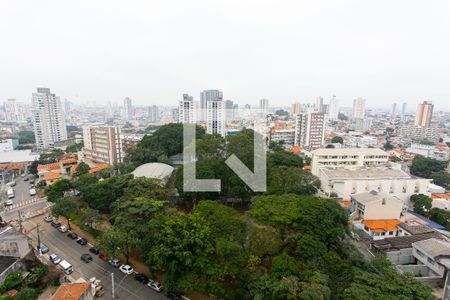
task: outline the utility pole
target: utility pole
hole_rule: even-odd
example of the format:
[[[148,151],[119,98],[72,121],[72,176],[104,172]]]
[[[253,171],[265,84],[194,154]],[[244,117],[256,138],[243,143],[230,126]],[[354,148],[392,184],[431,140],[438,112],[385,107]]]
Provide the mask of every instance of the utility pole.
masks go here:
[[[37,230],[38,246],[39,254],[42,255],[40,244],[41,244],[40,241],[39,226],[39,224],[37,224]]]
[[[111,276],[112,288],[112,299],[115,299],[115,295],[114,282],[114,272],[111,272]]]

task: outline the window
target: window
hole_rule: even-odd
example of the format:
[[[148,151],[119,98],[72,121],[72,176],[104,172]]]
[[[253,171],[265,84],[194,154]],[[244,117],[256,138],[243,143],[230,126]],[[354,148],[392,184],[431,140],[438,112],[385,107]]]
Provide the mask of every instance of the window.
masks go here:
[[[419,250],[416,249],[416,252],[419,256],[424,257],[425,256],[424,253],[423,253]]]
[[[435,261],[432,259],[428,257],[427,260],[430,264],[435,265]]]

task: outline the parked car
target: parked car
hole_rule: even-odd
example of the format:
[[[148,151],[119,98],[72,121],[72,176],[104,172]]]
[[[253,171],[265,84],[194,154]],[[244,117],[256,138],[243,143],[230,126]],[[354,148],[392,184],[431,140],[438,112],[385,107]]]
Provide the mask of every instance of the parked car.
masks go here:
[[[10,181],[12,182],[8,182],[7,185],[11,187],[12,187],[16,186],[16,182],[14,181]]]
[[[6,206],[10,206],[14,204],[14,203],[11,199],[7,199],[5,203]]]
[[[78,238],[78,235],[76,233],[70,232],[66,235],[70,238],[73,239],[74,239],[74,240]]]
[[[92,247],[88,250],[92,253],[97,255],[101,252],[100,251],[99,249],[95,247]]]
[[[56,265],[60,263],[61,262],[61,258],[57,255],[55,254],[51,254],[50,257],[49,256],[51,262]]]
[[[121,264],[119,260],[117,259],[111,259],[107,262],[114,267],[118,268]]]
[[[68,232],[68,228],[65,226],[60,226],[58,229],[58,231],[62,232],[60,233],[64,233]]]
[[[23,179],[24,181],[28,181],[30,179],[26,176],[24,175],[26,174],[22,174]]]
[[[49,249],[44,243],[40,243],[40,244],[39,248],[41,253],[46,253],[50,250]]]
[[[48,215],[44,217],[44,221],[46,221],[48,223],[53,221],[53,220],[52,216]]]
[[[149,280],[148,285],[147,283],[148,287],[149,287],[157,292],[161,292],[163,289],[163,288],[159,282],[151,280]]]
[[[26,176],[25,172],[24,174],[23,172],[21,175],[22,178],[25,178]]]
[[[147,284],[149,282],[149,278],[144,274],[140,273],[137,273],[134,277],[134,279],[143,284]]]
[[[167,291],[165,294],[166,297],[173,300],[180,300],[181,298],[181,294],[178,293],[173,291]]]
[[[58,228],[62,225],[61,224],[58,220],[54,220],[51,222],[51,226],[53,226],[54,228]]]
[[[29,191],[30,196],[35,196],[36,194],[36,190],[33,188],[32,187]]]
[[[134,271],[134,270],[131,266],[127,265],[121,265],[119,268],[120,271],[125,274],[128,275],[132,274]]]
[[[32,180],[31,178],[29,182],[31,186],[32,185],[35,183],[35,179],[32,178]]]
[[[77,244],[78,243],[81,245],[86,245],[87,244],[87,240],[83,238],[81,238],[77,240]]]
[[[80,258],[86,263],[88,263],[92,261],[93,259],[91,255],[89,254],[82,254]]]

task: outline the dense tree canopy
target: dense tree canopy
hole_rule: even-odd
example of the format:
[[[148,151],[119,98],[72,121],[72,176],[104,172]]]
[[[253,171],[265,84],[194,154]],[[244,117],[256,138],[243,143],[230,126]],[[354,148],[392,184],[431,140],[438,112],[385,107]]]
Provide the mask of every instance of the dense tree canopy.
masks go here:
[[[441,172],[445,170],[448,166],[448,162],[444,161],[441,161],[424,157],[419,155],[416,155],[413,160],[412,165],[410,169],[412,174],[420,177],[427,178],[432,178],[433,173]]]

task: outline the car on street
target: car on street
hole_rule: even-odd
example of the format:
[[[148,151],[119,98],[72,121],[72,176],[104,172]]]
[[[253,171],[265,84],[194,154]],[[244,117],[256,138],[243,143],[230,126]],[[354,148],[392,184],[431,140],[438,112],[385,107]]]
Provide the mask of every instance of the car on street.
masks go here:
[[[140,273],[137,273],[134,277],[134,279],[143,284],[147,284],[149,282],[149,278],[144,274]]]
[[[134,271],[134,269],[129,265],[121,265],[119,268],[120,271],[125,274],[128,275],[132,274]]]
[[[16,182],[14,181],[10,181],[12,182],[8,182],[7,185],[11,187],[12,187],[16,186]]]
[[[5,204],[6,206],[10,206],[14,204],[14,203],[11,199],[7,199],[9,200],[6,200]]]
[[[44,217],[44,221],[48,223],[53,221],[53,220],[52,216],[48,215]]]
[[[61,258],[57,255],[55,254],[51,254],[49,257],[50,261],[54,264],[56,265],[60,263],[61,262]]]
[[[44,243],[40,243],[39,249],[41,253],[46,253],[50,250],[49,249]]]
[[[23,172],[21,175],[22,178],[25,178],[26,176],[25,172],[24,174]]]
[[[31,196],[35,196],[36,194],[36,189],[32,188],[29,190],[30,197]]]
[[[29,180],[30,185],[33,185],[35,183],[35,179],[33,178]]]
[[[57,221],[59,220],[54,220],[51,222],[51,226],[53,226],[55,228],[59,228],[61,226],[61,222]]]
[[[86,263],[88,263],[92,261],[93,259],[91,255],[89,254],[82,254],[80,258]]]
[[[83,238],[81,238],[77,240],[77,243],[81,245],[86,245],[87,244],[87,240]]]
[[[89,250],[89,252],[90,252],[97,255],[101,252],[100,251],[99,249],[95,247],[91,247]]]
[[[78,235],[77,234],[73,232],[69,232],[67,235],[69,238],[74,239],[74,240],[78,238]]]
[[[28,177],[24,176],[22,176],[24,181],[28,181],[30,179]],[[24,175],[23,173],[22,175]]]
[[[117,259],[111,259],[107,262],[114,267],[118,268],[121,264],[119,260]]]
[[[152,289],[157,292],[161,292],[163,289],[163,288],[159,282],[151,280],[150,279],[147,285]]]
[[[181,298],[181,294],[178,293],[173,291],[167,291],[165,294],[166,297],[173,300],[180,300]]]
[[[68,232],[68,228],[65,226],[60,226],[58,229],[58,231],[62,232],[60,233],[64,233]]]

